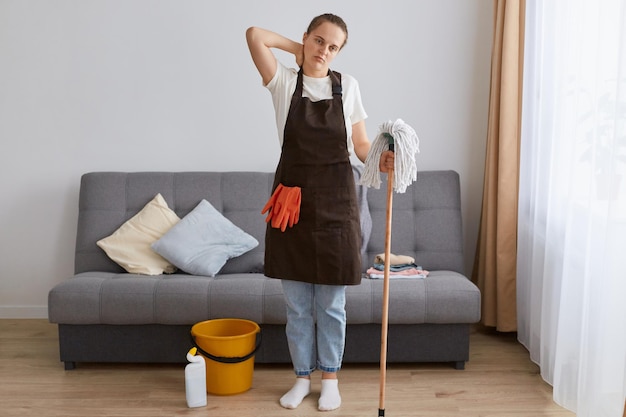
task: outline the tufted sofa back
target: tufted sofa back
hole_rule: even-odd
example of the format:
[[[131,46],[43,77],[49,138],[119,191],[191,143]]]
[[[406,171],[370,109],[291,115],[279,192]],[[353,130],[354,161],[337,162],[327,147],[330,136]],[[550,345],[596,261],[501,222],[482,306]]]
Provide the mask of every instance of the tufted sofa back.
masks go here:
[[[413,256],[417,264],[428,270],[449,270],[464,274],[463,240],[460,186],[458,173],[448,170],[442,171],[419,171],[417,180],[402,194],[394,193],[393,200],[392,234],[391,253]],[[386,217],[386,177],[380,189],[368,189],[367,196],[372,223],[371,237],[363,260],[365,264],[371,264],[375,255],[384,252]]]
[[[85,174],[81,178],[77,235],[75,257],[75,274],[89,271],[124,272],[95,243],[108,236],[134,215],[158,193],[162,194],[169,206],[181,218],[191,211],[204,198],[236,225],[256,238],[260,244],[248,253],[228,261],[219,273],[263,272],[265,217],[259,213],[270,195],[274,173],[258,172],[139,172],[133,173],[111,172],[94,172]],[[395,193],[392,236],[392,253],[414,256],[417,263],[427,269],[435,270],[442,269],[463,273],[463,251],[459,178],[457,173],[452,171],[425,171],[419,173],[418,181],[401,194]],[[363,270],[370,266],[375,255],[384,252],[386,206],[386,193],[384,184],[379,190],[357,186],[357,194],[361,202],[361,222],[367,244],[364,248]],[[360,176],[360,169],[354,168],[356,182]]]
[[[161,193],[168,205],[181,219],[194,208],[204,198],[236,225],[257,239],[261,244],[242,256],[229,260],[221,272],[262,272],[264,248],[265,221],[260,211],[270,194],[274,174],[253,172],[185,172],[177,173],[155,172],[122,173],[118,172],[95,172],[84,174],[81,179],[77,236],[75,258],[75,273],[91,271],[123,272],[122,268],[112,261],[96,244],[98,240],[111,234],[144,207],[157,193]]]

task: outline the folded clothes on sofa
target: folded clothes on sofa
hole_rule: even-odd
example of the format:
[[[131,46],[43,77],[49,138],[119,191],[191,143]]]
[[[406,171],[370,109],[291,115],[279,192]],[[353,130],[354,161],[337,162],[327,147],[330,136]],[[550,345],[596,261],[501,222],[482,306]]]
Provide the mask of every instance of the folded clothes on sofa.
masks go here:
[[[423,268],[414,263],[409,263],[411,264],[404,264],[390,265],[390,271],[396,272],[403,271],[409,269],[416,269],[420,270]],[[381,263],[375,263],[372,267],[380,271],[384,271],[385,265]]]
[[[416,261],[414,258],[406,255],[400,255],[390,254],[390,266],[397,265],[408,264],[412,264]],[[374,264],[385,264],[385,255],[386,254],[382,253],[375,256]]]
[[[391,271],[390,269],[389,276],[390,279],[405,278],[426,278],[430,272],[425,270],[416,268],[410,268],[408,269],[404,269],[400,271]],[[368,277],[372,279],[384,279],[384,273],[385,272],[371,266],[366,272]]]

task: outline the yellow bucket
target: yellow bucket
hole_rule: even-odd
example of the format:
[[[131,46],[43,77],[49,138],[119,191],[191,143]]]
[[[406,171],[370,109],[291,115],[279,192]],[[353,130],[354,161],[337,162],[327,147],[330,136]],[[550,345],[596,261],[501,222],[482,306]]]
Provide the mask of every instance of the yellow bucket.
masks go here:
[[[191,335],[198,350],[205,358],[206,366],[206,387],[208,393],[218,395],[230,395],[245,392],[252,386],[254,363],[254,355],[260,344],[260,328],[258,324],[250,320],[225,318],[199,322],[192,326]]]

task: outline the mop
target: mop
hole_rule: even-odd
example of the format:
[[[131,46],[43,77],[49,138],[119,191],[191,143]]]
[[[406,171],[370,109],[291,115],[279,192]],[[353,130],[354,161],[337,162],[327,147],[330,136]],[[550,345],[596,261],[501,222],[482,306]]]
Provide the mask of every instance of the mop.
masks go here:
[[[417,179],[416,155],[419,151],[419,140],[414,130],[399,118],[394,122],[389,121],[379,126],[379,131],[366,158],[364,170],[360,183],[368,187],[380,188],[381,182],[380,177],[379,162],[382,152],[388,149],[395,153],[394,168],[387,173],[387,197],[386,220],[385,249],[385,257],[383,283],[383,299],[380,360],[380,388],[378,417],[385,417],[385,395],[388,319],[389,291],[389,278],[391,250],[391,237],[393,190],[403,194],[409,185]]]

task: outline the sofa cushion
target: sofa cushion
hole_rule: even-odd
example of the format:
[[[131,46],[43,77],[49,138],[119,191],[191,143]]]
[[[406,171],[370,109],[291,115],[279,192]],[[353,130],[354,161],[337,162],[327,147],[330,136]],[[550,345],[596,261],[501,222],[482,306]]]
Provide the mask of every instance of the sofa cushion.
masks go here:
[[[177,274],[148,277],[137,279],[137,275],[122,273],[91,272],[80,274],[55,286],[49,294],[49,318],[51,322],[70,324],[190,324],[214,318],[234,317],[252,320],[260,324],[286,324],[286,309],[280,280],[266,277],[261,274],[219,274],[213,278]],[[390,283],[389,324],[456,323],[474,323],[480,319],[480,293],[476,286],[464,276],[454,271],[432,271],[426,279],[394,279]],[[348,324],[382,323],[382,313],[383,281],[376,279],[363,279],[360,285],[346,287],[346,311]]]
[[[152,249],[183,271],[189,274],[214,277],[228,260],[241,255],[258,246],[259,242],[254,238],[239,228],[217,211],[207,200],[203,199],[196,207],[162,237],[152,244]]]
[[[153,324],[176,325],[189,325],[212,318],[234,317],[252,320],[260,324],[284,324],[286,320],[286,309],[283,297],[281,281],[255,273],[233,274],[221,274],[214,277],[202,277],[180,274],[153,276],[137,279],[137,274],[100,272],[83,272],[57,285],[48,293],[49,320],[54,323],[81,325],[85,324],[130,325]]]
[[[164,273],[173,273],[177,268],[151,249],[151,244],[160,238],[181,219],[170,209],[160,192],[136,214],[122,225],[111,235],[96,242],[99,247],[114,261],[130,273],[150,275],[158,275]]]
[[[390,324],[454,323],[472,323],[478,321],[480,317],[480,293],[473,283],[461,274],[453,271],[433,271],[425,278],[390,279],[388,319]],[[347,287],[346,296],[346,303],[347,323],[352,324],[382,323],[383,279],[362,279],[361,285]]]

